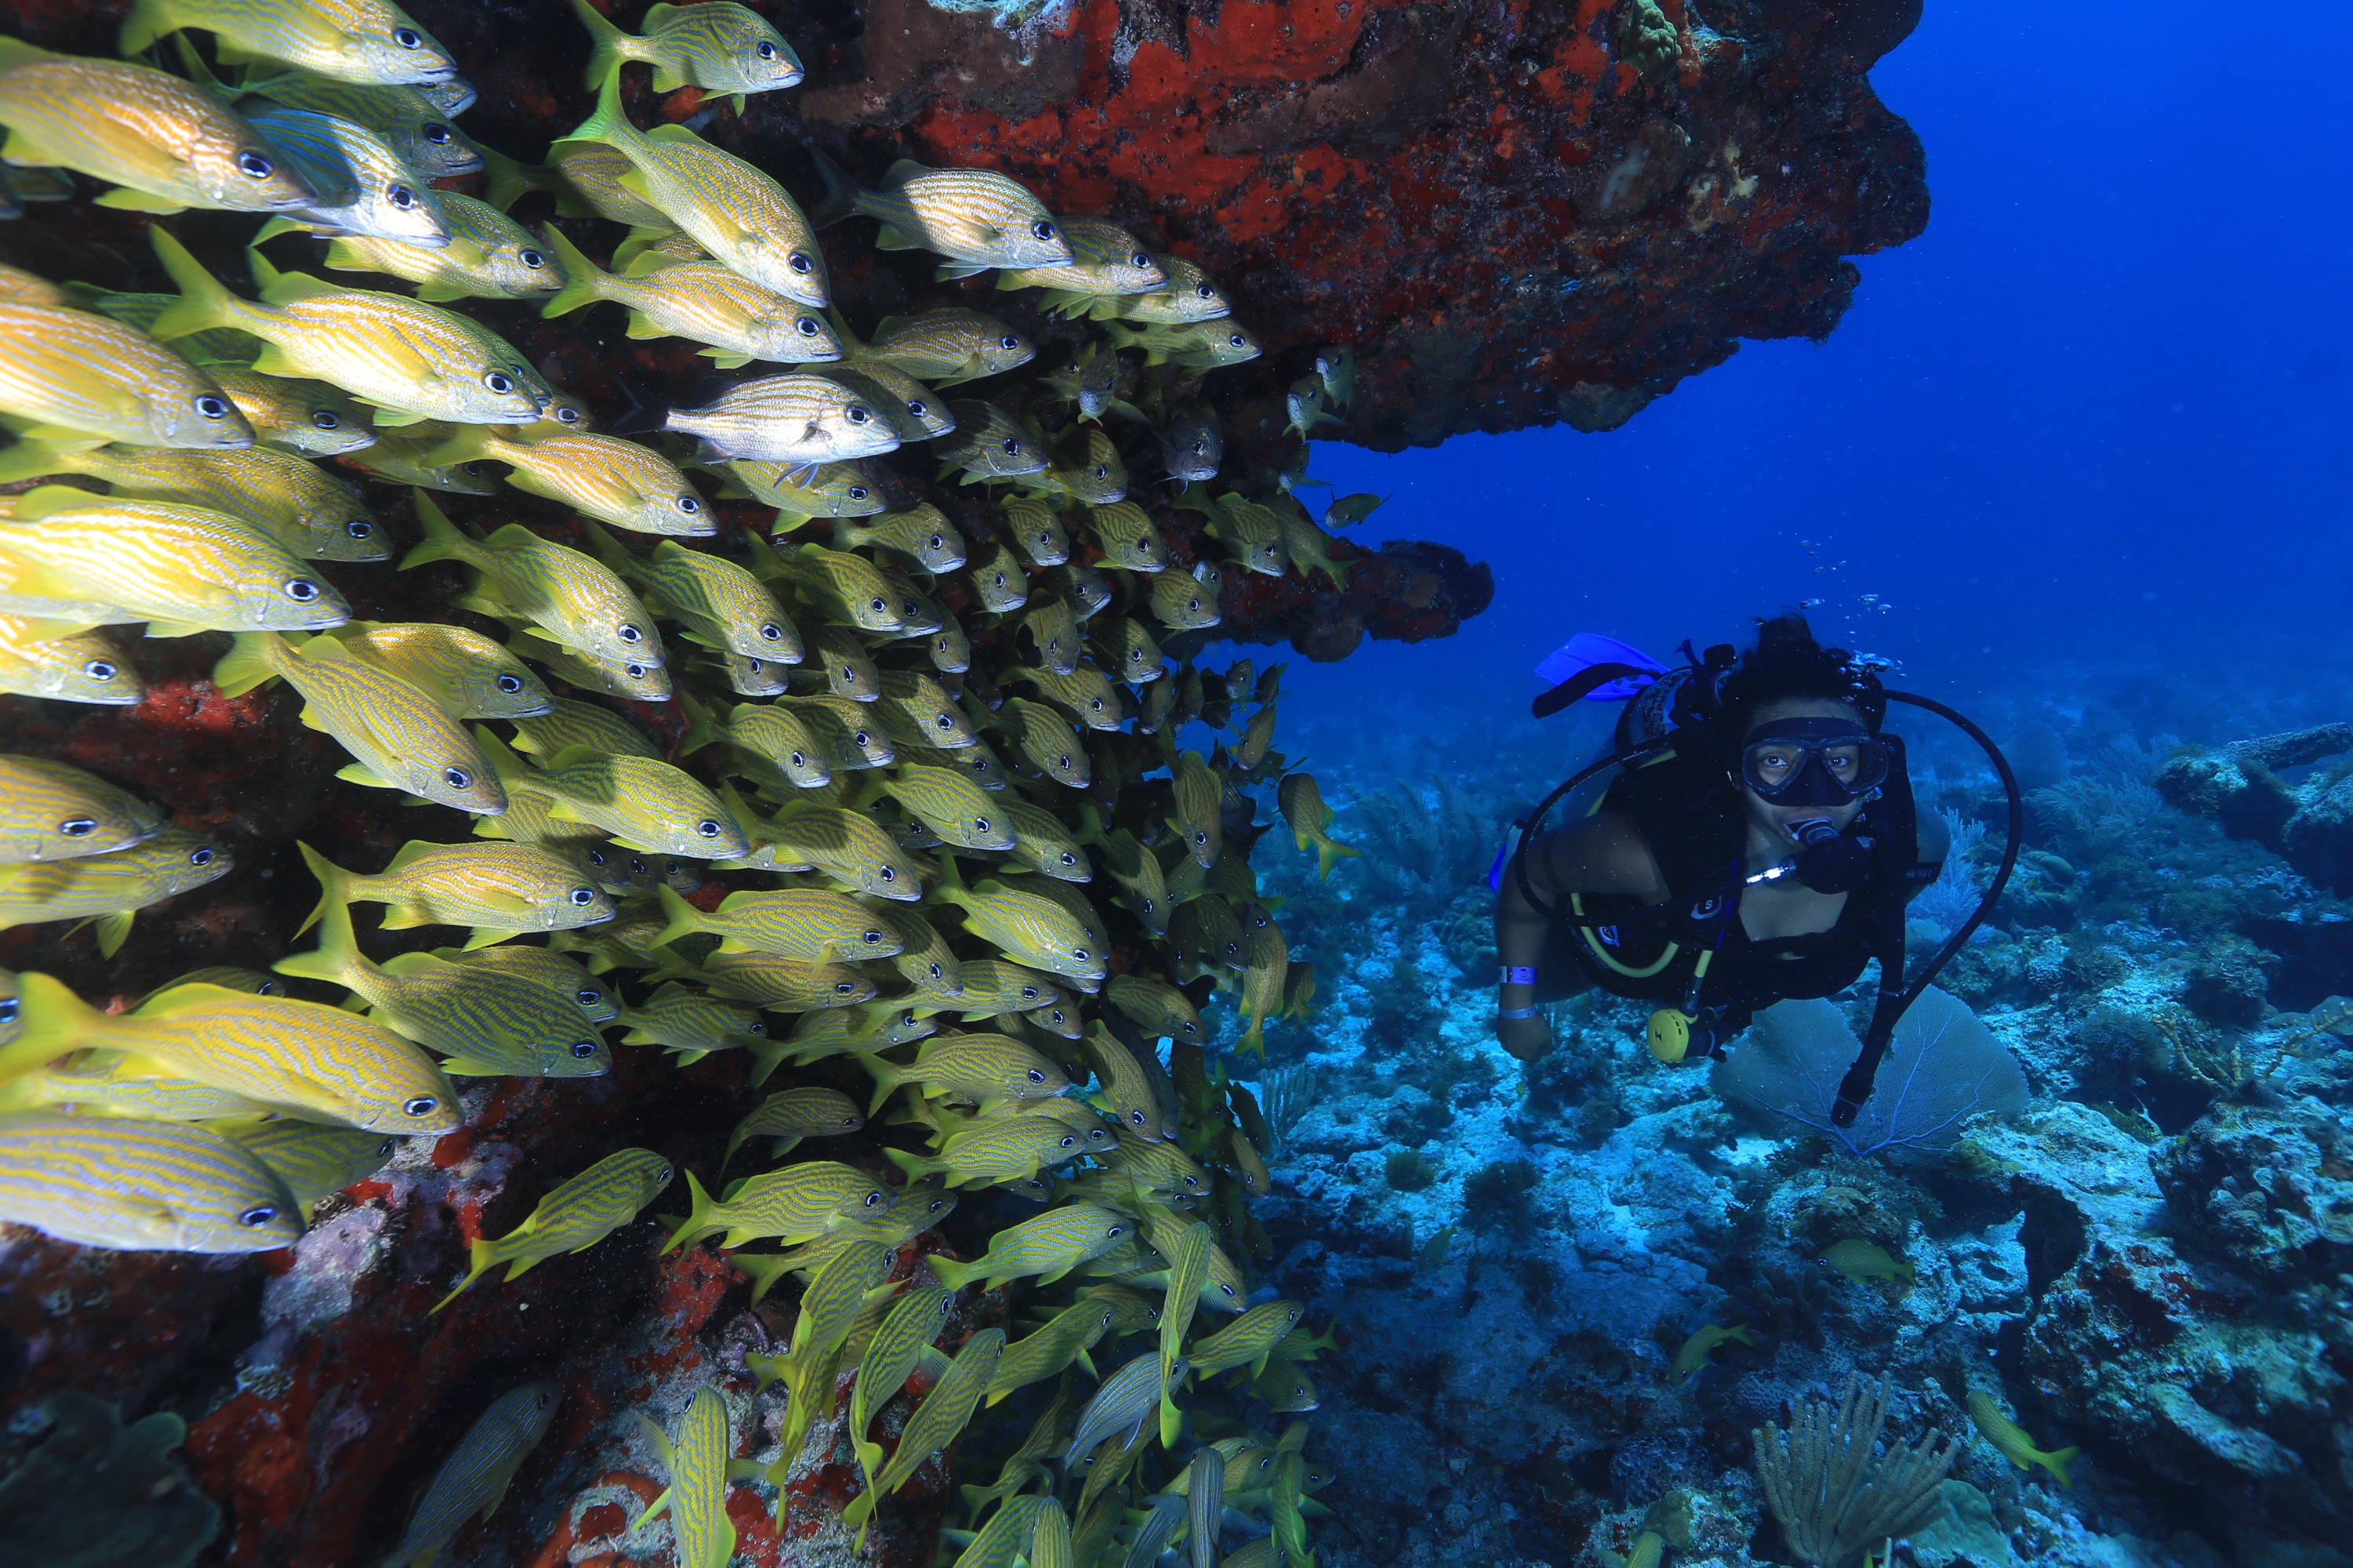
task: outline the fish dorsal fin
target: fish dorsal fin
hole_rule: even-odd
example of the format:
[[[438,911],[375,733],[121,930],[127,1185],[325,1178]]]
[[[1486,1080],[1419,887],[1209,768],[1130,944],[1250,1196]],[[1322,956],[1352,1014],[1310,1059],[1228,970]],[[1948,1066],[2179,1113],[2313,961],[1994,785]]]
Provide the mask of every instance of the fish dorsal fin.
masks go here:
[[[608,754],[594,745],[584,743],[565,747],[547,759],[543,766],[546,770],[554,770],[596,761]]]
[[[422,841],[411,841],[401,847],[386,865],[385,874],[399,871],[427,853],[448,846]]]
[[[513,549],[539,546],[547,543],[541,536],[519,524],[507,524],[491,534],[482,542],[491,547],[501,549]]]
[[[708,145],[700,136],[681,124],[665,123],[652,128],[644,133],[648,141],[671,144],[704,147]]]
[[[884,175],[885,185],[893,187],[901,186],[912,180],[935,171],[908,159],[900,159],[892,163]]]
[[[385,972],[396,976],[407,977],[431,973],[451,967],[446,960],[423,952],[411,951],[395,955],[379,966]]]
[[[173,1016],[201,1008],[216,1005],[223,1000],[251,999],[244,992],[208,983],[194,982],[170,987],[152,997],[132,1012],[134,1016],[143,1018]]]
[[[95,492],[64,484],[41,485],[13,499],[15,519],[26,521],[37,520],[64,510],[104,504],[109,498]]]
[[[295,300],[325,296],[335,296],[354,292],[303,272],[277,272],[272,269],[272,275],[261,286],[259,297],[269,304],[280,305]],[[256,259],[257,281],[261,281],[260,275],[264,264]]]

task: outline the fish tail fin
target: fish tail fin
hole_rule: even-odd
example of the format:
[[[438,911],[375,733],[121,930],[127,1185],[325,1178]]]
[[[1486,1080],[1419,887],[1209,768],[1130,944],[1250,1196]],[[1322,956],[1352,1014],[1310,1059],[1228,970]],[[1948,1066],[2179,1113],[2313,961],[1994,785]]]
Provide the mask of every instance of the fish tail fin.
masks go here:
[[[326,860],[309,845],[298,841],[297,846],[308,868],[322,885],[321,902],[309,914],[294,934],[297,938],[322,918],[332,906],[347,906],[350,899],[349,889],[353,874]]]
[[[480,1277],[496,1264],[494,1243],[479,1237],[471,1243],[470,1250],[470,1271],[458,1286],[430,1309],[428,1315],[437,1314],[461,1295],[467,1292]]]
[[[859,1060],[876,1076],[876,1089],[867,1115],[870,1120],[880,1113],[882,1107],[903,1081],[901,1072],[896,1066],[877,1055],[860,1053]]]
[[[121,26],[118,41],[119,52],[127,58],[142,55],[165,35],[177,30],[181,24],[168,16],[164,0],[136,0]]]
[[[1237,1044],[1237,1051],[1248,1051],[1258,1056],[1262,1062],[1265,1058],[1265,1044],[1263,1035],[1264,1017],[1253,1014],[1246,1031]]]
[[[860,189],[844,169],[820,148],[812,145],[809,149],[824,186],[824,192],[810,217],[813,228],[823,229],[853,215]]]
[[[17,1078],[79,1047],[94,1022],[102,1016],[66,986],[45,973],[26,972],[20,975],[20,1022],[16,1038],[0,1050],[0,1083]]]
[[[2072,1446],[2040,1456],[2041,1461],[2062,1487],[2073,1489],[2068,1467],[2080,1453],[2080,1446]]]
[[[212,683],[224,697],[239,697],[279,676],[278,657],[285,651],[284,640],[273,631],[235,632],[232,649],[214,666]]]
[[[660,909],[669,922],[652,942],[658,948],[706,929],[706,919],[702,913],[688,902],[675,890],[665,884],[656,886]]]
[[[528,165],[490,149],[484,149],[488,177],[487,202],[501,211],[507,211],[536,186]],[[552,238],[556,232],[551,223],[549,230]]]
[[[680,743],[680,756],[688,755],[724,740],[724,735],[709,708],[690,694],[681,693],[680,701],[688,720],[687,729]]]
[[[427,492],[419,487],[412,492],[416,514],[425,535],[424,540],[411,550],[400,564],[403,570],[431,562],[448,560],[480,568],[486,559],[479,546],[459,531]]]
[[[61,453],[51,444],[39,439],[20,437],[16,443],[0,454],[0,483],[70,471],[70,455]]]
[[[686,1172],[690,1199],[690,1213],[679,1225],[663,1249],[666,1253],[710,1231],[707,1216],[716,1205],[691,1171]]]
[[[1314,836],[1318,863],[1319,881],[1327,878],[1337,860],[1343,858],[1361,858],[1363,851],[1340,843],[1319,832]]]
[[[751,1087],[762,1086],[791,1050],[786,1042],[764,1042],[749,1044],[745,1049],[754,1065],[750,1080]]]
[[[911,1151],[885,1146],[881,1153],[909,1177],[910,1185],[922,1176],[925,1163],[924,1158]]]
[[[252,313],[164,228],[158,225],[150,227],[151,244],[165,270],[180,291],[180,298],[164,308],[148,329],[151,335],[167,341],[207,329],[226,326],[245,328]]]
[[[563,141],[597,141],[622,150],[639,139],[639,134],[623,109],[619,94],[619,72],[615,69],[595,84],[598,93],[597,108]]]
[[[928,1256],[925,1260],[941,1284],[951,1291],[959,1291],[981,1272],[977,1263],[959,1263],[935,1255]]]
[[[794,1266],[795,1260],[783,1255],[757,1255],[740,1252],[731,1255],[729,1262],[754,1280],[753,1304],[756,1305]],[[776,1381],[772,1374],[765,1381]]]
[[[565,285],[542,306],[543,318],[553,319],[590,305],[606,297],[606,285],[610,281],[609,275],[584,254],[553,222],[545,227],[549,244],[566,280]],[[586,0],[575,0],[575,4],[586,8]]]
[[[445,440],[427,452],[419,461],[426,466],[438,468],[478,460],[485,456],[493,437],[487,427],[473,425],[455,427]]]
[[[350,906],[339,887],[331,887],[315,914],[322,930],[318,947],[310,952],[288,955],[272,966],[275,971],[294,978],[306,978],[343,984],[366,961],[358,948]]]
[[[592,90],[600,89],[607,79],[617,80],[622,67],[627,61],[641,58],[638,40],[625,33],[586,0],[572,0],[572,8],[592,39],[592,55],[584,75],[584,84]]]

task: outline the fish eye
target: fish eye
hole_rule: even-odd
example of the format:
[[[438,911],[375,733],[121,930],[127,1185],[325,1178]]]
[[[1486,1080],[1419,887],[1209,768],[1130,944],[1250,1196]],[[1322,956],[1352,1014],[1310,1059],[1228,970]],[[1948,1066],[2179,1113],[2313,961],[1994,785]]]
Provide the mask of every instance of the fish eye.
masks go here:
[[[95,819],[84,817],[66,820],[58,824],[60,832],[70,837],[85,836],[95,831],[99,824]]]
[[[630,680],[642,680],[648,677],[648,670],[644,665],[634,662],[624,665],[624,673]]]
[[[543,269],[545,258],[537,249],[526,248],[518,253],[518,258],[526,268],[533,270]]]
[[[632,623],[621,623],[617,629],[617,634],[622,641],[634,645],[643,640],[644,634],[641,629]]]
[[[723,831],[720,823],[712,820],[705,819],[698,821],[695,825],[695,831],[698,835],[706,839],[717,838]]]
[[[1139,251],[1132,254],[1129,263],[1140,270],[1148,270],[1155,266],[1148,253]]]
[[[471,781],[470,774],[465,769],[453,767],[445,770],[444,777],[451,788],[462,789],[469,787]]]
[[[257,179],[269,178],[275,172],[275,165],[273,161],[259,153],[248,150],[237,154],[236,162],[240,171],[248,176]]]
[[[348,521],[344,526],[344,530],[348,536],[357,539],[364,539],[372,535],[375,528],[372,521],[361,519],[353,519]]]
[[[1091,957],[1089,950],[1082,948],[1072,949],[1074,958],[1082,961],[1088,961]]]
[[[278,1213],[276,1207],[267,1204],[261,1204],[244,1210],[237,1217],[240,1224],[249,1228],[259,1228],[268,1224],[276,1219]]]
[[[648,874],[647,864],[641,856],[632,856],[628,863],[628,870],[632,875],[642,876]]]
[[[850,423],[862,425],[871,418],[871,413],[861,405],[852,403],[846,407],[845,416]]]
[[[1060,856],[1060,863],[1067,867],[1077,863],[1076,856],[1068,852],[1063,852]]]
[[[309,419],[314,428],[325,431],[340,429],[342,423],[340,416],[331,409],[319,408],[312,411]]]
[[[229,411],[227,403],[223,397],[211,394],[202,394],[194,399],[193,408],[202,418],[211,420],[224,419]]]
[[[283,585],[284,590],[289,597],[301,603],[309,603],[318,599],[321,592],[319,586],[310,579],[298,577],[288,581]]]
[[[406,210],[416,205],[417,198],[413,191],[404,185],[395,185],[386,188],[386,198],[396,208]]]
[[[787,263],[791,270],[799,274],[806,275],[813,270],[813,262],[804,254],[797,251],[791,253],[787,259]]]
[[[567,425],[578,424],[582,417],[580,410],[568,405],[558,407],[554,411],[554,418],[561,423]]]
[[[999,344],[1002,349],[1009,352],[1018,350],[1020,346],[1021,340],[1016,335],[1008,334],[999,339]]]
[[[422,47],[422,37],[414,29],[403,26],[395,29],[391,35],[397,47],[413,51]]]
[[[1056,237],[1056,228],[1051,222],[1041,219],[1033,223],[1030,227],[1030,230],[1034,237],[1041,241],[1052,241]]]
[[[1195,287],[1195,291],[1198,297],[1206,300],[1211,300],[1217,297],[1214,288],[1207,282],[1198,282]]]
[[[873,1192],[867,1194],[863,1201],[863,1206],[871,1209],[879,1205],[884,1201],[884,1194],[880,1192]]]
[[[91,679],[103,682],[114,679],[119,672],[117,666],[107,660],[92,660],[84,666],[84,673]]]
[[[879,878],[885,883],[895,883],[896,877],[895,870],[888,865],[878,867]]]
[[[861,729],[853,735],[853,743],[862,749],[867,748],[871,746],[870,733]]]
[[[570,1048],[570,1054],[576,1059],[588,1059],[596,1054],[598,1044],[593,1040],[583,1039],[574,1042]]]
[[[459,465],[459,471],[473,477],[480,477],[488,472],[488,465],[480,461],[470,461]]]
[[[576,906],[586,907],[595,904],[596,895],[595,889],[586,886],[578,886],[571,890],[568,895],[571,903]]]
[[[438,1103],[437,1097],[427,1096],[418,1096],[411,1098],[405,1102],[402,1108],[408,1116],[419,1118],[431,1114],[437,1107]]]
[[[504,394],[514,390],[514,384],[512,378],[502,372],[494,370],[484,375],[482,378],[484,385],[494,393]]]
[[[797,751],[789,754],[788,760],[791,766],[797,768],[806,766],[806,759],[804,754]]]
[[[1068,1150],[1073,1148],[1078,1140],[1075,1135],[1067,1134],[1058,1140],[1058,1149]]]
[[[602,849],[592,845],[586,853],[592,866],[601,867],[607,863],[607,857]]]
[[[1071,766],[1071,758],[1067,755],[1063,755],[1058,758],[1058,767],[1068,770]]]
[[[676,504],[681,511],[691,515],[699,513],[702,507],[701,497],[691,494],[682,494],[678,497]]]
[[[595,1006],[603,1001],[603,992],[594,988],[583,988],[575,991],[575,1000],[584,1006]]]
[[[1115,1239],[1124,1234],[1124,1225],[1114,1224],[1110,1227],[1106,1233],[1107,1239]],[[1155,1308],[1154,1315],[1156,1319],[1158,1314]]]
[[[1021,451],[1021,444],[1017,438],[1007,438],[1002,443],[1002,449],[1007,454],[1018,456]]]
[[[935,981],[944,980],[944,971],[941,966],[936,963],[933,963],[928,966],[929,978]]]
[[[870,599],[870,611],[876,614],[888,614],[890,606],[885,599],[877,597]]]
[[[522,683],[520,677],[511,673],[501,673],[496,677],[497,687],[501,693],[512,694],[519,693],[522,688]]]
[[[452,140],[452,132],[449,127],[437,121],[421,124],[419,133],[423,140],[435,146],[446,146]]]
[[[1032,1001],[1039,997],[1040,993],[1037,987],[1025,985],[1020,990],[1021,998],[1025,1001]]]
[[[861,502],[869,497],[870,492],[865,486],[851,486],[848,492],[848,495],[851,500]]]
[[[814,337],[819,334],[820,327],[814,318],[805,316],[797,319],[797,329],[803,336]]]
[[[755,52],[758,58],[764,60],[772,60],[776,58],[776,49],[773,44],[763,39],[755,45]]]
[[[1099,480],[1107,480],[1108,472],[1107,466],[1098,464],[1094,471],[1094,476]]]
[[[765,1022],[755,1019],[747,1025],[744,1032],[756,1036],[766,1036],[767,1029]]]
[[[1229,345],[1238,348],[1243,346],[1247,341],[1243,334],[1237,332],[1229,334]]]

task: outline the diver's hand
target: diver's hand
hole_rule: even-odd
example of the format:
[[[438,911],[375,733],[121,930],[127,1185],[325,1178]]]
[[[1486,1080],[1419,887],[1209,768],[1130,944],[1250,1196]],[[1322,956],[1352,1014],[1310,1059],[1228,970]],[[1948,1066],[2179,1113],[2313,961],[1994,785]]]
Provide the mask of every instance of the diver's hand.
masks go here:
[[[1518,1019],[1495,1019],[1495,1034],[1498,1041],[1513,1056],[1524,1062],[1534,1061],[1547,1052],[1553,1044],[1550,1027],[1545,1017],[1540,1013],[1532,1017]]]

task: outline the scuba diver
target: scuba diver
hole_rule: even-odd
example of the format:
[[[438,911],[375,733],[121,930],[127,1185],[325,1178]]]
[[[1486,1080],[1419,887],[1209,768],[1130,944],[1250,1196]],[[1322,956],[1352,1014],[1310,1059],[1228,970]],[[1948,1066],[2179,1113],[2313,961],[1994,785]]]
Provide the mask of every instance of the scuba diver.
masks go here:
[[[1514,1056],[1533,1061],[1552,1044],[1539,1004],[1592,988],[1661,1003],[1646,1032],[1651,1053],[1668,1064],[1716,1057],[1762,1009],[1784,999],[1831,997],[1855,983],[1872,959],[1881,961],[1879,1001],[1860,1058],[1841,1087],[1833,1119],[1848,1126],[1865,1099],[1895,1021],[1992,908],[2017,855],[2022,811],[2008,764],[1979,728],[1939,703],[1891,690],[1847,650],[1822,647],[1799,613],[1762,620],[1755,647],[1742,655],[1723,645],[1669,671],[1606,639],[1584,639],[1620,656],[1591,662],[1535,702],[1540,718],[1578,699],[1628,699],[1611,753],[1571,777],[1522,823],[1518,843],[1497,864],[1495,934],[1500,963],[1496,1038]],[[1906,986],[1905,982],[1905,905],[1938,876],[1950,842],[1943,818],[1915,810],[1901,737],[1882,732],[1890,698],[1926,708],[1956,723],[1985,747],[2010,796],[2009,852],[1977,911]],[[1545,813],[1580,784],[1616,768],[1583,819],[1544,832]]]

